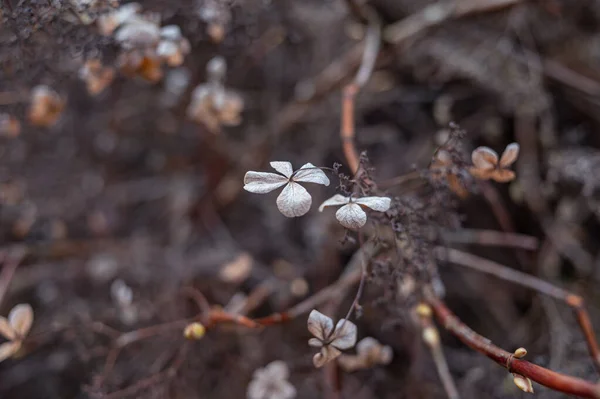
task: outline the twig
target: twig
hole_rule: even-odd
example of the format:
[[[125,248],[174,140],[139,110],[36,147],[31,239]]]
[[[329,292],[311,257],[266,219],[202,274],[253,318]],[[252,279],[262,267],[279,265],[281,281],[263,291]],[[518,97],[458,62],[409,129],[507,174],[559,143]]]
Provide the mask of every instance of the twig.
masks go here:
[[[513,247],[531,250],[538,250],[538,238],[527,235],[493,230],[465,229],[458,230],[445,230],[441,232],[442,239],[447,242],[451,243],[472,244],[491,246]]]
[[[377,14],[372,9],[364,7],[365,15],[369,21],[369,25],[365,39],[365,44],[360,67],[353,82],[344,87],[342,99],[341,120],[340,136],[344,153],[348,166],[353,174],[357,174],[359,167],[359,156],[354,143],[355,131],[355,126],[354,122],[355,114],[355,99],[361,87],[367,82],[371,75],[379,52],[381,36],[381,25]]]
[[[433,295],[429,293],[427,300],[438,320],[443,326],[447,330],[469,347],[485,355],[512,373],[515,373],[530,379],[553,390],[586,398],[600,399],[600,386],[584,380],[558,373],[515,357],[514,353],[508,352],[492,344],[490,340],[478,334],[466,325],[447,308],[445,304]]]
[[[588,347],[590,353],[597,369],[600,373],[600,351],[590,319],[589,315],[585,307],[584,299],[580,296],[553,285],[534,276],[515,270],[509,268],[496,262],[454,249],[437,247],[435,251],[436,257],[442,261],[446,261],[470,268],[531,289],[543,294],[564,302],[574,310],[579,324],[584,334]]]
[[[452,376],[449,370],[447,362],[440,343],[439,331],[438,331],[431,318],[432,314],[431,308],[425,304],[419,304],[416,309],[417,316],[419,320],[423,339],[430,350],[439,376],[449,399],[461,399]]]

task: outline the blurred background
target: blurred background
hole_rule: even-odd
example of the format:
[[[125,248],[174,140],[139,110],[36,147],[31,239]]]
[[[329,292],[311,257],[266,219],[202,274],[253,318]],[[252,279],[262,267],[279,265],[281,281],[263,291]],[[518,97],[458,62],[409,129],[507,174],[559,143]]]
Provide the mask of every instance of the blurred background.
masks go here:
[[[524,233],[538,238],[539,250],[529,251],[464,244],[461,249],[542,278],[584,296],[594,324],[599,329],[600,202],[600,3],[592,0],[450,0],[441,2],[405,0],[147,0],[134,5],[107,0],[2,0],[0,34],[0,231],[3,268],[0,274],[0,314],[6,316],[14,305],[29,302],[35,311],[31,337],[17,355],[0,363],[0,398],[243,398],[254,371],[274,360],[286,361],[298,398],[332,397],[324,373],[312,367],[305,317],[258,332],[232,326],[210,332],[199,342],[185,343],[179,328],[130,344],[112,359],[111,336],[192,316],[199,311],[183,290],[193,286],[213,304],[236,310],[249,294],[262,299],[249,314],[256,318],[285,309],[336,280],[357,249],[330,212],[311,211],[303,218],[285,219],[275,207],[275,194],[255,195],[243,191],[243,175],[248,170],[270,171],[269,161],[289,160],[296,168],[308,162],[326,168],[345,161],[339,136],[342,86],[352,80],[360,62],[367,26],[356,6],[368,6],[381,22],[382,46],[372,76],[356,97],[356,148],[366,151],[379,183],[427,166],[436,149],[448,139],[450,121],[464,129],[465,163],[474,148],[483,144],[499,152],[514,140],[522,146],[515,180],[508,184],[491,183],[478,194],[455,200],[462,227]],[[595,382],[598,378],[572,311],[566,305],[503,281],[449,265],[439,265],[448,305],[471,327],[508,351],[524,345],[532,362]],[[343,398],[446,398],[429,354],[413,325],[382,296],[382,284],[368,286],[358,337],[371,335],[395,350],[391,365],[342,375]],[[506,371],[442,331],[442,340],[450,369],[463,398],[524,398]],[[309,187],[315,205],[334,194],[334,185]],[[535,384],[537,398],[566,398]],[[352,289],[337,315],[342,318],[353,297]]]

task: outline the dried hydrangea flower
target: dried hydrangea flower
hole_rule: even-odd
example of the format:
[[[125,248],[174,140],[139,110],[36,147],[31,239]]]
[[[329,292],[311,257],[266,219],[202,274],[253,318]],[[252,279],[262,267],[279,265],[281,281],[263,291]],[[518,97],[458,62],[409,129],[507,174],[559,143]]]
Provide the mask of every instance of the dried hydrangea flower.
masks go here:
[[[134,51],[123,52],[119,55],[117,63],[119,67],[120,72],[129,77],[140,77],[150,82],[155,83],[162,79],[163,75],[161,59],[151,51]]]
[[[376,211],[383,212],[387,211],[390,207],[391,199],[387,197],[374,197],[376,196],[357,198],[347,197],[337,194],[323,202],[319,208],[320,213],[325,207],[332,206],[339,206],[343,205],[336,213],[337,220],[345,227],[349,229],[356,230],[365,225],[367,218],[367,216],[361,206],[365,206]]]
[[[247,388],[247,399],[293,399],[296,395],[296,388],[288,381],[289,375],[289,371],[285,362],[281,361],[273,361],[264,368],[255,370],[253,378]]]
[[[26,304],[18,304],[10,312],[8,318],[0,317],[0,334],[9,341],[0,345],[0,362],[12,356],[18,352],[21,347],[23,342],[30,330],[33,322],[33,311],[30,305]]]
[[[28,112],[28,119],[33,125],[47,127],[54,125],[59,118],[65,106],[65,101],[56,91],[45,85],[38,85],[32,89],[30,106]]]
[[[364,337],[357,345],[357,355],[341,355],[338,360],[339,365],[347,372],[351,372],[361,369],[365,369],[373,367],[377,365],[388,365],[392,360],[393,356],[393,352],[390,346],[383,345],[375,339],[371,337]]]
[[[284,216],[289,217],[297,217],[306,214],[310,209],[312,202],[312,198],[305,188],[298,183],[314,183],[328,186],[330,181],[322,170],[310,163],[305,164],[299,169],[294,172],[291,163],[282,161],[269,163],[279,174],[264,172],[259,172],[251,171],[247,172],[244,178],[244,189],[249,192],[262,194],[270,192],[283,186],[285,186],[277,199],[277,207]]]
[[[331,318],[313,309],[309,315],[307,325],[308,329],[315,338],[311,338],[308,342],[310,346],[321,348],[320,352],[314,355],[313,360],[313,364],[318,368],[341,355],[341,350],[351,349],[355,344],[357,336],[357,328],[355,324],[348,320],[344,319],[339,320],[335,327]]]
[[[97,21],[100,32],[105,36],[110,36],[120,26],[128,20],[137,16],[142,8],[140,4],[131,2],[133,3],[128,3],[121,6],[115,10],[100,16]]]
[[[512,143],[507,146],[499,160],[496,152],[487,147],[477,147],[472,153],[472,161],[474,166],[469,169],[471,175],[479,179],[487,180],[491,179],[500,182],[507,182],[512,181],[515,177],[515,173],[507,168],[516,161],[520,148],[518,143]]]
[[[103,66],[99,59],[89,59],[80,70],[79,73],[80,78],[84,80],[88,91],[91,95],[95,95],[101,92],[113,81],[115,73],[113,68]]]
[[[122,25],[120,26],[115,35],[115,40],[125,49],[133,49],[150,48],[156,46],[160,39],[160,29],[158,24],[140,17],[135,17],[128,20]]]

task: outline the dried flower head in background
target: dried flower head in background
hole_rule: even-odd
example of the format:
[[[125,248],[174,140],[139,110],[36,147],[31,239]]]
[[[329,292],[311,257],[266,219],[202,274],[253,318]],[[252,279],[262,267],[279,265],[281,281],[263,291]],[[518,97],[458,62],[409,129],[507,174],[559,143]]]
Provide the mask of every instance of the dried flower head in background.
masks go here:
[[[338,362],[341,368],[347,372],[352,372],[361,369],[365,369],[373,367],[377,365],[387,365],[392,361],[393,353],[391,346],[384,346],[375,339],[371,337],[365,337],[356,345],[357,355],[349,355],[343,354],[338,358]]]
[[[4,113],[0,114],[0,136],[5,137],[12,138],[16,137],[20,134],[21,130],[21,125],[18,119],[11,115]]]
[[[207,24],[206,31],[214,43],[219,43],[224,39],[228,25],[231,19],[231,2],[227,0],[203,0],[197,10],[199,17]]]
[[[120,54],[117,62],[120,72],[124,75],[131,78],[136,77],[140,77],[152,83],[156,83],[162,79],[163,75],[161,60],[158,56],[151,51],[129,51]]]
[[[79,73],[80,78],[85,81],[88,93],[92,95],[98,94],[101,92],[113,81],[115,73],[113,68],[103,66],[99,59],[91,59],[85,62]]]
[[[227,263],[222,266],[219,272],[219,276],[221,280],[225,282],[239,284],[246,280],[250,273],[252,269],[253,260],[252,256],[248,252],[242,253],[233,260]]]
[[[334,329],[333,319],[313,309],[309,315],[307,325],[308,329],[315,338],[311,338],[308,342],[310,346],[321,348],[320,352],[314,355],[313,360],[313,364],[318,368],[341,355],[341,350],[351,349],[355,344],[357,336],[357,328],[355,324],[348,320],[344,319],[339,320]]]
[[[449,187],[453,192],[461,198],[465,198],[469,195],[467,189],[462,185],[457,173],[453,170],[454,164],[451,153],[443,149],[439,149],[434,155],[433,159],[428,169],[433,173],[431,175],[433,179],[437,180],[443,177],[446,179]]]
[[[325,207],[332,206],[339,206],[343,205],[336,213],[337,220],[345,227],[349,229],[356,230],[365,225],[367,220],[367,216],[361,206],[367,207],[376,211],[383,212],[387,211],[390,207],[391,199],[387,197],[364,197],[355,199],[351,197],[347,197],[337,194],[323,202],[319,208],[320,213]]]
[[[128,3],[121,6],[117,9],[100,16],[97,21],[98,27],[102,35],[108,36],[112,35],[116,29],[126,21],[136,16],[143,9],[139,3]]]
[[[327,186],[331,183],[323,171],[310,163],[305,164],[301,168],[294,172],[291,163],[286,162],[271,162],[270,164],[279,174],[264,172],[258,172],[250,171],[245,174],[244,181],[244,189],[249,192],[262,194],[268,193],[285,185],[285,187],[277,199],[277,204],[278,208],[283,215],[287,217],[297,217],[306,214],[310,209],[312,202],[312,198],[305,188],[299,184],[300,182],[321,184]]]
[[[0,317],[0,334],[9,341],[0,345],[0,362],[12,356],[18,352],[21,347],[24,340],[30,331],[33,321],[33,310],[29,304],[18,304],[10,312],[8,318]]]
[[[289,371],[285,362],[281,361],[273,361],[264,368],[255,370],[253,378],[247,388],[247,399],[293,399],[296,395],[296,388],[288,381],[289,375]]]
[[[48,127],[53,125],[56,123],[65,107],[66,102],[56,91],[45,85],[38,85],[32,89],[31,100],[30,106],[28,112],[28,120],[34,125],[44,127]]]
[[[518,143],[512,143],[507,146],[499,160],[496,152],[487,147],[477,147],[472,153],[472,161],[474,166],[469,169],[470,174],[479,179],[487,180],[491,179],[500,182],[507,182],[512,181],[515,177],[515,173],[507,168],[516,161],[520,148]]]
[[[163,59],[169,66],[174,67],[179,66],[183,63],[185,55],[189,54],[190,50],[190,43],[184,36],[183,38],[180,28],[176,25],[169,25],[161,28],[160,35],[161,39],[156,49],[157,55]]]
[[[187,115],[193,122],[204,124],[212,133],[218,133],[221,126],[235,126],[241,123],[241,113],[244,107],[243,99],[236,93],[224,87],[224,83],[227,67],[224,57],[216,56],[207,63],[207,82],[199,85],[195,88],[192,94],[192,99],[187,109]]]

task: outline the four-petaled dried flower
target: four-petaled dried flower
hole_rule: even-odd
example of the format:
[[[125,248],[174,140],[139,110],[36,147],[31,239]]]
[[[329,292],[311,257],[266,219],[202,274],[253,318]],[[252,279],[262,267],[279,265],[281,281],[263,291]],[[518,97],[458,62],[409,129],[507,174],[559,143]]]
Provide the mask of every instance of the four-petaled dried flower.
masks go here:
[[[31,103],[28,112],[28,119],[32,124],[37,126],[48,127],[56,123],[62,112],[65,106],[65,101],[59,94],[49,87],[44,85],[39,85],[32,90],[31,99]]]
[[[247,388],[247,399],[293,399],[296,395],[296,388],[288,381],[289,375],[289,371],[285,362],[281,361],[273,361],[264,368],[255,370],[253,378]]]
[[[297,217],[306,214],[310,209],[312,202],[312,198],[305,188],[299,184],[300,182],[321,184],[327,186],[331,183],[323,171],[310,163],[305,164],[299,169],[294,172],[290,162],[271,162],[270,164],[279,174],[264,172],[259,172],[251,171],[247,172],[244,178],[244,189],[249,192],[262,194],[270,192],[285,185],[285,187],[277,199],[277,204],[278,208],[283,215],[287,217]]]
[[[313,309],[308,318],[308,329],[315,338],[311,338],[308,342],[310,346],[321,348],[319,353],[315,354],[313,358],[313,364],[318,368],[341,355],[341,350],[351,349],[355,344],[357,337],[357,328],[355,324],[348,320],[344,319],[339,320],[334,329],[333,319]]]
[[[0,362],[12,356],[18,352],[21,347],[23,342],[30,330],[33,322],[33,311],[30,305],[26,304],[18,304],[10,312],[8,318],[0,317],[0,334],[9,341],[0,345]]]
[[[515,173],[507,168],[516,161],[520,148],[518,143],[512,143],[507,146],[499,160],[496,152],[487,147],[477,147],[472,153],[472,161],[474,166],[469,169],[470,174],[479,179],[487,180],[492,179],[498,182],[507,182],[512,181],[515,177]]]
[[[392,348],[389,346],[384,346],[375,339],[371,337],[364,337],[357,345],[357,355],[341,355],[338,360],[339,366],[347,372],[352,372],[357,370],[370,368],[380,364],[385,365],[389,364],[392,360],[393,356]]]
[[[358,198],[346,197],[340,194],[336,194],[321,204],[318,211],[322,212],[325,207],[332,206],[338,206],[343,205],[336,213],[337,220],[346,228],[356,230],[365,225],[367,218],[367,216],[361,206],[365,206],[376,211],[383,212],[387,211],[390,207],[391,199],[387,197],[366,197]]]

